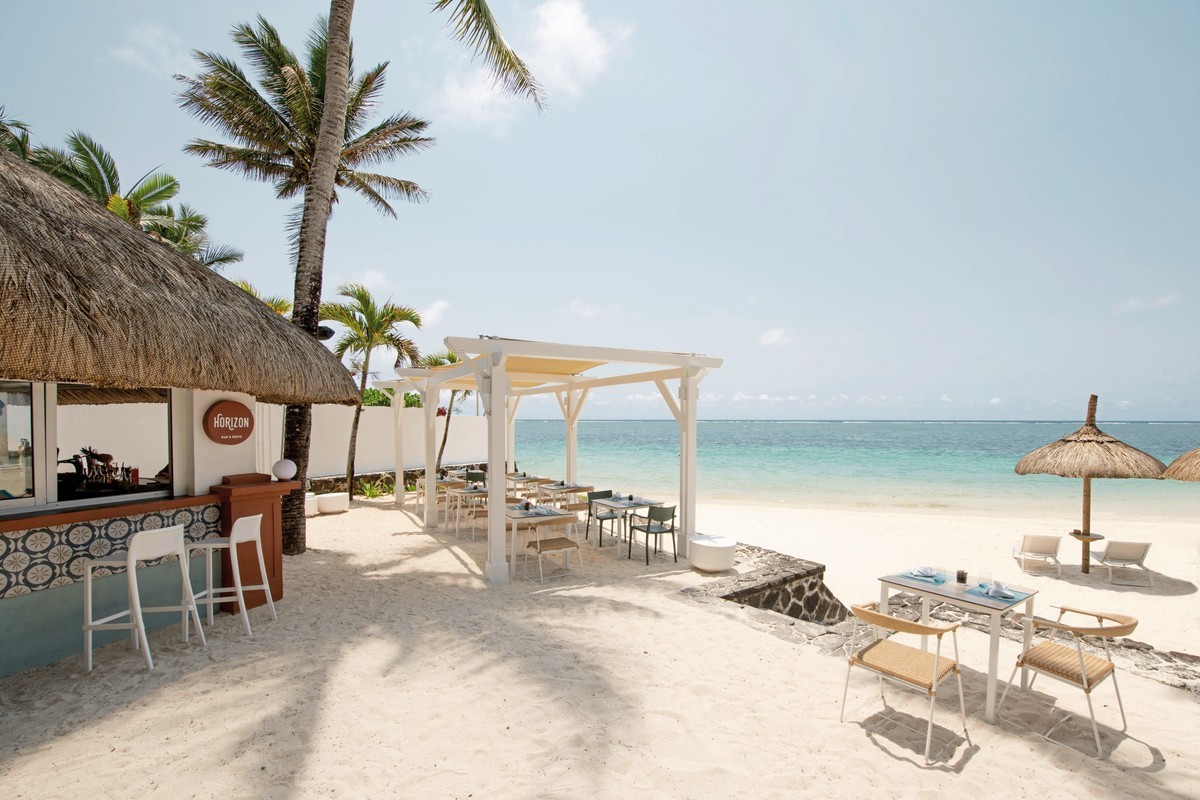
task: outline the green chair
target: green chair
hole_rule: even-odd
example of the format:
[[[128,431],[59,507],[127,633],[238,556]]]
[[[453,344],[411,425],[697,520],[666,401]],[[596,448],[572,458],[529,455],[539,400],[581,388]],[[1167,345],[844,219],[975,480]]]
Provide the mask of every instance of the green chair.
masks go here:
[[[643,516],[635,514],[631,515],[628,558],[632,559],[632,546],[634,538],[634,531],[640,531],[645,534],[646,544],[646,564],[649,565],[649,540],[651,536],[655,536],[655,553],[659,548],[659,541],[657,537],[669,534],[672,544],[674,559],[677,563],[677,548],[675,532],[675,506],[650,506],[647,510],[647,515]]]
[[[613,495],[612,489],[587,492],[588,510],[588,516],[585,527],[585,539],[590,537],[590,525],[593,518],[598,521],[599,531],[598,546],[603,546],[603,528],[606,521],[610,523],[610,533],[615,536],[615,522],[623,517],[620,512],[613,510],[598,510],[592,501],[603,499],[610,499]]]
[[[464,478],[467,483],[486,483],[486,473],[482,471],[466,470]]]

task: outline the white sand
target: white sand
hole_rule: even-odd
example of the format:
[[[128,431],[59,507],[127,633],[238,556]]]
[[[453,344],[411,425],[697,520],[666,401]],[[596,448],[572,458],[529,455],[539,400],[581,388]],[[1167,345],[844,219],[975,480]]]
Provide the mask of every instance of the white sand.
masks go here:
[[[223,616],[211,632],[209,650],[177,642],[177,628],[151,635],[158,668],[150,674],[124,642],[99,650],[90,676],[79,657],[0,681],[0,784],[6,797],[150,796],[177,797],[715,797],[1193,797],[1200,785],[1200,707],[1188,693],[1126,672],[1119,675],[1129,721],[1128,737],[1102,727],[1109,760],[1097,762],[1043,741],[1019,727],[982,722],[986,636],[966,628],[960,633],[972,747],[958,739],[955,693],[939,700],[934,742],[955,742],[945,761],[929,769],[922,764],[923,738],[881,718],[875,681],[856,673],[851,684],[848,723],[838,723],[845,661],[766,630],[760,611],[685,599],[678,589],[706,581],[682,562],[627,560],[613,548],[586,549],[587,578],[489,588],[480,576],[484,544],[421,532],[411,517],[384,504],[363,504],[348,514],[311,520],[308,553],[285,560],[286,594],[276,623],[260,608],[253,612],[256,638],[246,639],[235,617]],[[944,518],[704,507],[700,525],[830,564],[829,584],[846,600],[876,596],[878,574],[924,561],[990,565],[996,578],[1017,573],[1002,557],[1020,526],[1011,521]],[[1193,607],[1196,551],[1183,526],[1151,526],[1162,592],[1081,585],[1076,576],[1022,579],[1057,600],[1103,599],[1106,607],[1128,610],[1146,620],[1140,638],[1197,652],[1193,613],[1187,631],[1169,621]],[[1048,680],[1004,709],[1022,725],[1045,725],[1034,697],[1087,713],[1083,696]],[[920,726],[926,703],[891,686],[885,692],[892,711]],[[1095,692],[1101,723],[1119,724],[1110,684]],[[1072,724],[1065,734],[1080,746],[1090,745],[1090,729]],[[1002,679],[1018,652],[1015,643],[1002,643]],[[923,554],[902,543],[918,531],[929,545]]]

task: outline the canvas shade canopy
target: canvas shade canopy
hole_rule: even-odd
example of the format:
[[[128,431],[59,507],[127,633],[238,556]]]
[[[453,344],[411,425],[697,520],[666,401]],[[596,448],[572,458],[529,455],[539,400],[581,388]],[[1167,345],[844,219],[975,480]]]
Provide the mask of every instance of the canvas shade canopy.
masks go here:
[[[1195,482],[1200,482],[1200,448],[1195,448],[1177,457],[1166,469],[1161,476],[1166,479]]]
[[[347,370],[328,350],[258,300],[198,262],[176,252],[54,178],[0,150],[0,378],[133,389],[149,387],[238,391],[270,403],[356,403],[359,394]]]
[[[488,421],[488,475],[504,475],[512,464],[515,442],[515,418],[522,398],[537,394],[553,394],[566,422],[566,481],[576,483],[578,419],[592,389],[641,383],[654,383],[680,427],[680,517],[676,548],[686,555],[689,535],[695,532],[696,476],[696,415],[700,380],[724,362],[719,358],[693,354],[563,344],[485,336],[445,338],[447,348],[461,357],[461,362],[437,367],[396,369],[396,381],[376,381],[375,387],[393,389],[399,398],[404,390],[420,392],[425,412],[425,492],[435,492],[435,434],[437,397],[442,390],[479,391]],[[505,554],[504,480],[489,480],[488,555],[486,570],[491,583],[505,583],[509,577]],[[397,486],[403,486],[401,403],[395,401]],[[437,504],[429,493],[424,502],[426,528],[437,527]],[[403,503],[403,494],[397,491],[397,504]]]
[[[1014,470],[1018,474],[1047,474],[1083,479],[1082,527],[1079,532],[1083,550],[1081,569],[1085,574],[1091,570],[1089,565],[1091,506],[1091,479],[1096,478],[1158,478],[1166,468],[1160,460],[1100,431],[1095,423],[1098,396],[1090,395],[1086,422],[1079,430],[1057,441],[1031,451],[1019,460]]]

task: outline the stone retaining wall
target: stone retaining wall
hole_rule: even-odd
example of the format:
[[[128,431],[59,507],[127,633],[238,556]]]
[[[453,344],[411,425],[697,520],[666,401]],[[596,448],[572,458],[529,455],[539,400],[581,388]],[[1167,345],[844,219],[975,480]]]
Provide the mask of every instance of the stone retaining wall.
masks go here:
[[[749,545],[739,544],[737,562],[752,566],[751,571],[735,576],[717,580],[687,591],[694,594],[719,597],[739,604],[776,612],[792,618],[824,625],[833,625],[846,619],[849,611],[832,593],[823,582],[824,565]]]

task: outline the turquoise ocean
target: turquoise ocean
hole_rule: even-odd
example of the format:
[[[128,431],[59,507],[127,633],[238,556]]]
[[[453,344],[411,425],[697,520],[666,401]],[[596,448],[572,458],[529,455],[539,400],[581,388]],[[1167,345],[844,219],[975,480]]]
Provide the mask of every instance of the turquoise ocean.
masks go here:
[[[1079,516],[1083,481],[1052,476],[1017,476],[1012,469],[1021,455],[1079,429],[1079,422],[759,421],[702,421],[698,423],[698,501],[709,502],[978,514]],[[675,421],[581,420],[578,426],[578,480],[603,488],[674,498],[678,491],[679,433]],[[1098,530],[1104,513],[1132,517],[1200,518],[1200,485],[1162,480],[1093,480],[1093,519]],[[1099,426],[1107,433],[1170,464],[1176,456],[1200,445],[1200,422],[1108,422]],[[558,478],[565,473],[565,424],[560,420],[517,420],[516,459],[520,469]]]

